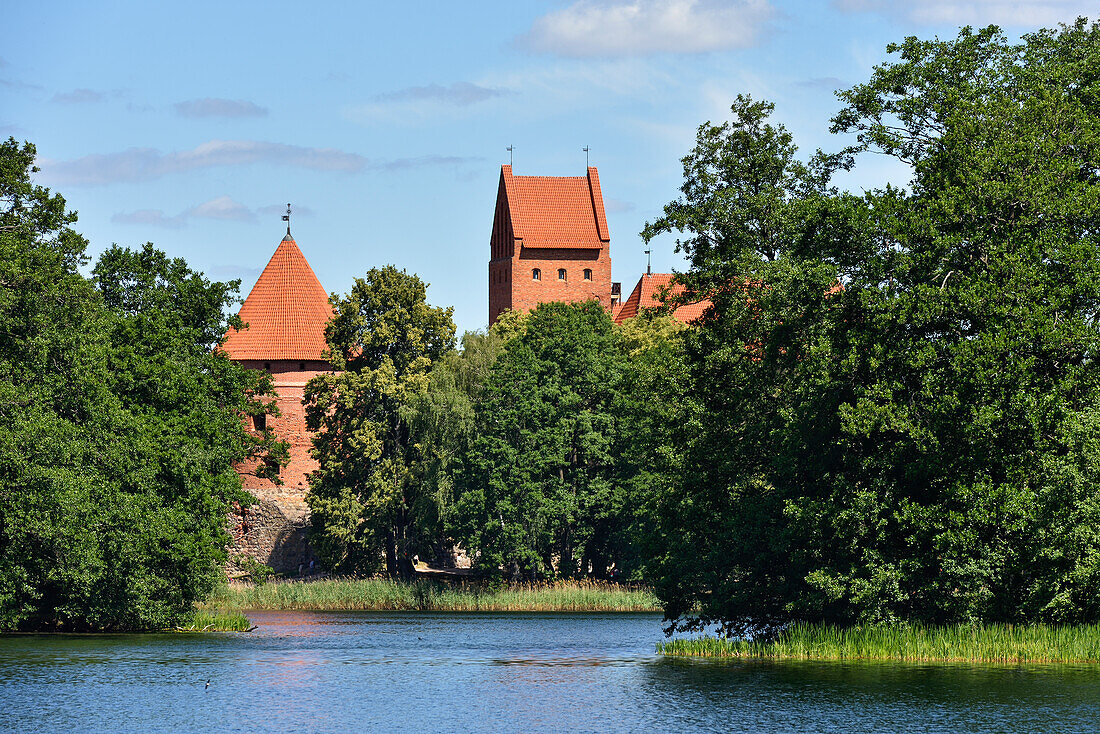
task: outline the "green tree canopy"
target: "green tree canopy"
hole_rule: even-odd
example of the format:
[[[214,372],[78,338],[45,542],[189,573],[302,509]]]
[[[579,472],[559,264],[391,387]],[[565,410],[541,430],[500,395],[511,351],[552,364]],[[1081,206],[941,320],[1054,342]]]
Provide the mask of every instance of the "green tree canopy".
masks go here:
[[[570,576],[591,567],[601,576],[609,565],[608,548],[622,502],[614,473],[614,451],[617,428],[614,412],[616,391],[622,368],[617,334],[607,312],[595,302],[579,304],[543,303],[527,316],[523,332],[506,343],[495,363],[477,409],[477,432],[467,456],[459,505],[461,535],[479,555],[479,563],[491,573],[502,567],[513,575],[536,579],[557,572]]]
[[[31,183],[35,148],[8,140],[0,149],[0,338],[0,629],[121,629],[169,627],[191,613],[193,603],[209,594],[225,560],[225,521],[231,499],[243,497],[233,465],[247,457],[281,452],[269,438],[254,438],[245,431],[239,413],[255,409],[269,384],[214,351],[228,325],[222,310],[233,303],[237,284],[211,283],[148,246],[138,253],[112,247],[101,258],[90,281],[76,269],[85,263],[86,242],[70,226],[76,219],[61,197]]]
[[[412,576],[414,554],[432,552],[438,535],[433,526],[438,511],[416,470],[418,457],[410,423],[409,406],[428,390],[431,365],[453,349],[455,329],[449,308],[435,308],[426,304],[426,286],[419,278],[389,265],[357,279],[348,295],[331,299],[337,313],[325,331],[334,372],[314,377],[306,387],[307,425],[316,433],[313,446],[321,468],[312,476],[307,500],[312,514],[314,548],[328,567],[341,572],[375,572],[383,560],[390,576]]]
[[[900,58],[877,68],[870,81],[841,94],[847,105],[834,120],[834,131],[856,133],[858,150],[800,165],[781,130],[761,119],[770,109],[739,100],[729,127],[702,126],[696,150],[685,161],[685,194],[645,234],[681,229],[693,269],[684,279],[713,296],[716,308],[687,341],[693,384],[706,420],[689,449],[684,490],[663,507],[668,526],[686,531],[665,545],[657,581],[670,618],[686,626],[716,620],[734,631],[801,618],[831,621],[1083,621],[1100,617],[1100,503],[1097,443],[1097,299],[1100,294],[1100,74],[1100,28],[1083,22],[1009,43],[997,29],[965,30],[950,41],[908,40],[888,50]],[[828,188],[829,173],[864,149],[892,155],[912,165],[913,178],[908,191],[886,186],[859,197]]]

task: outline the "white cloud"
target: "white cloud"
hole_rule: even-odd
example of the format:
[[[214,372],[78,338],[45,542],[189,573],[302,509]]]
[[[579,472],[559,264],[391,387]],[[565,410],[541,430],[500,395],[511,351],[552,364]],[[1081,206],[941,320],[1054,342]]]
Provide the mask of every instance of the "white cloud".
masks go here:
[[[681,53],[697,53],[750,46],[757,40],[764,25],[775,13],[767,0],[580,0],[565,8],[551,12],[537,19],[528,33],[516,40],[519,46],[550,54],[572,57],[638,56],[662,52]]]
[[[52,101],[65,104],[88,104],[101,102],[104,98],[103,93],[93,90],[84,88],[80,88],[67,93],[58,93],[53,96]]]
[[[204,218],[233,221],[251,221],[255,219],[255,214],[245,206],[228,196],[222,196],[193,207],[190,211],[190,216]]]
[[[189,150],[164,153],[151,148],[132,148],[117,153],[95,154],[69,160],[42,159],[39,164],[44,174],[54,184],[94,185],[151,180],[169,174],[214,167],[269,163],[314,170],[356,172],[366,169],[370,163],[364,156],[330,148],[317,148],[258,141],[238,140],[234,141],[212,140]]]
[[[435,166],[452,166],[480,162],[480,158],[436,154],[390,159],[368,159],[358,154],[330,148],[316,148],[257,141],[226,141],[214,140],[200,145],[191,150],[163,153],[151,148],[134,148],[115,153],[89,155],[69,160],[39,159],[38,164],[50,185],[104,185],[113,183],[147,181],[167,175],[215,167],[227,167],[266,163],[314,170],[350,173],[369,171],[392,171]]]
[[[890,0],[834,0],[834,5],[843,10],[853,12],[874,11],[903,18],[912,22],[931,25],[968,25],[983,26],[991,24],[1028,27],[1054,26],[1060,23],[1071,23],[1079,16],[1098,16],[1097,0],[911,0],[903,3]]]
[[[249,101],[243,100],[233,100],[217,98],[205,98],[180,102],[173,105],[176,114],[182,117],[196,118],[209,117],[230,118],[259,117],[268,115],[268,110]]]
[[[228,196],[224,195],[188,208],[176,215],[170,216],[158,209],[146,209],[113,214],[111,221],[115,223],[144,225],[176,229],[183,227],[190,219],[195,218],[248,222],[256,220],[256,213],[244,205]]]
[[[4,79],[0,79],[0,87],[2,87],[24,91],[42,91],[43,87],[39,85],[26,83],[18,81]]]
[[[120,212],[113,215],[111,219],[112,223],[141,225],[176,229],[183,227],[185,223],[184,215],[168,216],[164,211],[157,209],[143,209],[130,212]]]
[[[485,86],[463,81],[448,85],[432,84],[408,87],[374,96],[369,102],[352,106],[345,110],[345,116],[356,122],[380,120],[403,122],[423,118],[435,120],[442,114],[452,117],[471,114],[476,106],[493,99],[510,95],[512,91],[502,88]]]

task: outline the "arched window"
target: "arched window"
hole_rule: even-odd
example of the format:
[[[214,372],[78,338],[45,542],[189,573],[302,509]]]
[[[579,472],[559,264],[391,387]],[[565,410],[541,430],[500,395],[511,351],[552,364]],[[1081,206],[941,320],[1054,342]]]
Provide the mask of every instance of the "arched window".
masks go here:
[[[561,268],[559,269],[558,270],[558,279],[563,281],[566,280],[566,270],[567,269]]]
[[[583,276],[584,280],[588,281],[592,281],[592,269],[584,269]]]
[[[541,273],[540,269],[536,268],[532,270],[532,280],[537,281],[541,280]]]

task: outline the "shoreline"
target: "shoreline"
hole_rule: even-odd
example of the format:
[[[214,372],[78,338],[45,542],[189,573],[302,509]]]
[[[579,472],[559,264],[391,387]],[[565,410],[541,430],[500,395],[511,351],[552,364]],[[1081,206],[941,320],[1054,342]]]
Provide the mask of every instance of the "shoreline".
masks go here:
[[[668,657],[747,661],[878,662],[925,664],[965,663],[1011,665],[1100,664],[1100,625],[1092,624],[1053,626],[1042,624],[1014,625],[968,625],[873,627],[840,627],[819,624],[795,623],[769,641],[738,640],[712,637],[682,638],[656,643],[656,653]]]
[[[661,612],[662,608],[651,590],[606,582],[580,581],[561,581],[538,584],[520,584],[491,587],[475,583],[445,584],[438,581],[420,579],[408,582],[379,579],[327,579],[307,582],[293,581],[274,582],[252,585],[233,583],[219,589],[205,602],[197,606],[199,610],[272,611],[342,611],[484,613],[642,613]]]

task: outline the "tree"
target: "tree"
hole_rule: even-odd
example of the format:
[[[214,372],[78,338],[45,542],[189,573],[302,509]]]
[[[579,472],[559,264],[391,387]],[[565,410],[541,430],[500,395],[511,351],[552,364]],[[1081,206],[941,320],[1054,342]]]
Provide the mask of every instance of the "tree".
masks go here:
[[[414,449],[412,470],[421,495],[432,500],[428,504],[429,514],[425,524],[435,532],[434,554],[437,565],[447,565],[454,559],[456,529],[463,526],[465,519],[458,515],[456,479],[477,431],[476,406],[482,401],[493,366],[506,343],[522,332],[525,319],[518,312],[506,311],[484,332],[466,332],[461,339],[461,351],[450,351],[432,365],[427,390],[413,397],[405,409]]]
[[[77,216],[65,210],[64,198],[32,184],[34,146],[9,140],[0,147],[0,291],[0,347],[0,629],[159,629],[180,622],[211,589],[225,559],[225,517],[241,485],[231,465],[247,456],[266,453],[272,442],[248,437],[237,412],[254,407],[266,386],[213,350],[227,326],[222,309],[232,303],[236,286],[211,283],[149,247],[139,254],[112,247],[96,267],[94,281],[82,277],[77,268],[86,263],[86,243],[71,227]]]
[[[714,622],[754,626],[783,619],[791,545],[797,541],[782,523],[784,496],[771,488],[779,473],[806,449],[799,436],[813,421],[795,421],[798,405],[810,410],[821,389],[819,339],[813,335],[825,313],[825,294],[835,282],[835,269],[801,259],[797,251],[809,232],[807,211],[827,196],[828,169],[839,161],[818,156],[815,170],[797,160],[791,135],[767,121],[773,105],[741,96],[732,107],[732,122],[700,126],[695,150],[684,159],[683,198],[666,206],[665,216],[646,226],[645,239],[670,230],[688,234],[677,246],[689,256],[693,269],[676,277],[686,284],[685,297],[707,296],[714,304],[684,337],[687,392],[683,426],[670,440],[679,445],[680,479],[653,496],[649,576],[665,606],[667,619],[688,629]]]
[[[684,531],[666,544],[657,583],[669,620],[685,628],[716,620],[732,633],[802,618],[835,622],[1082,621],[1100,617],[1100,504],[1097,445],[1097,299],[1100,292],[1100,258],[1096,254],[1100,192],[1100,28],[1081,22],[1057,31],[1041,31],[1011,45],[997,29],[963,30],[954,41],[908,40],[889,49],[901,59],[877,68],[871,80],[840,95],[848,105],[834,120],[834,131],[856,133],[860,150],[877,150],[910,163],[914,175],[909,191],[886,186],[859,198],[827,187],[830,171],[851,164],[850,151],[800,167],[775,141],[783,137],[738,100],[733,125],[717,137],[704,125],[695,152],[685,160],[685,196],[645,233],[682,229],[693,267],[686,281],[709,287],[716,306],[687,343],[694,388],[707,421],[689,447],[684,492],[663,509],[669,524]],[[768,221],[783,225],[782,248],[775,247]],[[755,199],[761,171],[770,171],[762,190],[780,194]]]
[[[689,327],[666,314],[643,313],[616,326],[623,358],[623,378],[616,392],[615,414],[617,418],[616,476],[623,489],[621,521],[612,537],[611,554],[622,577],[648,581],[658,567],[653,563],[659,559],[670,539],[663,533],[680,531],[668,527],[663,511],[681,490],[687,438],[698,433],[701,426],[696,403],[690,390],[686,346]]]
[[[579,304],[543,303],[528,315],[522,334],[507,342],[494,365],[482,399],[477,406],[477,433],[467,455],[458,510],[460,535],[479,556],[479,564],[493,573],[502,566],[513,575],[533,579],[559,573],[568,577],[590,569],[600,577],[610,564],[609,544],[619,519],[621,496],[614,475],[615,420],[613,403],[622,372],[616,333],[608,314],[595,302]]]
[[[426,286],[419,278],[387,265],[356,280],[348,296],[332,298],[336,313],[325,332],[334,373],[315,376],[306,386],[307,426],[316,433],[313,446],[321,468],[312,476],[307,497],[313,524],[313,544],[323,562],[334,570],[361,573],[376,572],[383,557],[388,575],[408,578],[413,574],[413,554],[431,552],[437,533],[430,527],[435,511],[432,497],[423,493],[415,471],[416,449],[409,420],[409,406],[428,389],[431,365],[452,350],[455,330],[450,309],[430,307],[426,302]]]
[[[101,550],[94,537],[90,543],[85,524],[103,505],[96,449],[110,447],[110,435],[97,430],[105,421],[109,425],[119,409],[106,387],[107,317],[91,284],[76,270],[86,262],[84,239],[70,227],[77,217],[65,209],[64,198],[33,184],[35,147],[9,138],[0,149],[0,277],[0,456],[0,629],[29,629],[97,623],[100,615],[90,611],[96,582],[103,576]]]

